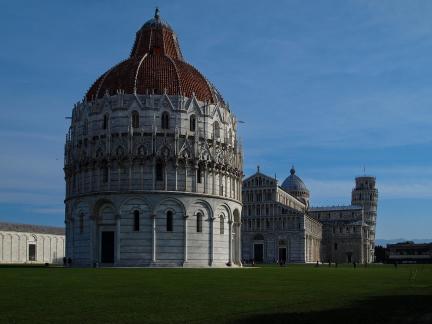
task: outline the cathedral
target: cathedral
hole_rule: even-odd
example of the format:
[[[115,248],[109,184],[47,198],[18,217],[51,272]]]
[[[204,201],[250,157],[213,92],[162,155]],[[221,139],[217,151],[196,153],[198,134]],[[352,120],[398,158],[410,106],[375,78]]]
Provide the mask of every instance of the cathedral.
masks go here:
[[[351,205],[345,206],[317,207],[309,207],[310,192],[293,167],[289,175],[279,187],[277,179],[261,173],[259,167],[256,173],[244,180],[242,196],[243,202],[242,223],[242,257],[246,262],[267,263],[310,263],[314,262],[351,263],[369,263],[374,261],[374,247],[378,192],[376,188],[375,178],[370,176],[360,176],[355,179],[355,186],[352,192]]]
[[[66,184],[65,213],[66,233],[66,254],[74,266],[147,266],[166,267],[175,266],[214,267],[241,266],[241,254],[240,225],[243,158],[237,135],[237,119],[214,85],[184,58],[175,32],[156,10],[154,17],[145,23],[137,32],[130,56],[103,73],[93,84],[80,102],[73,107],[70,129],[66,136],[64,169]]]

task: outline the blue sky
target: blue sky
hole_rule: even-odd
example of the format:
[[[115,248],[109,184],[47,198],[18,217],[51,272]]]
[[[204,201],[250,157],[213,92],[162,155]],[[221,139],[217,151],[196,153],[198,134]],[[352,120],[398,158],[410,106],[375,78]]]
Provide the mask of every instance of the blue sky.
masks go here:
[[[377,238],[432,238],[432,166],[430,162],[432,155],[432,1],[331,1],[212,1],[15,1],[0,3],[0,110],[2,117],[0,121],[0,220],[41,224],[62,225],[64,217],[63,143],[68,124],[64,117],[69,116],[74,103],[81,100],[88,88],[100,74],[129,55],[135,33],[144,22],[152,17],[156,4],[160,7],[162,15],[176,30],[184,56],[217,86],[241,121],[240,130],[245,152],[245,175],[251,175],[259,164],[262,171],[283,181],[293,163],[310,190],[313,205],[349,204],[355,176],[363,174],[363,164],[367,173],[376,176],[380,194],[377,230]]]

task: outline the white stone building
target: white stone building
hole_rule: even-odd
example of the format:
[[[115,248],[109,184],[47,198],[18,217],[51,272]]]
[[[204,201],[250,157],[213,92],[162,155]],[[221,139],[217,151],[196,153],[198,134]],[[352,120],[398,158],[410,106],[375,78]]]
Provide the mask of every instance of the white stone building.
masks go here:
[[[73,108],[70,130],[66,137],[65,151],[66,207],[66,254],[76,266],[91,266],[98,263],[114,266],[215,266],[240,265],[241,253],[240,243],[242,168],[242,152],[237,136],[237,120],[215,87],[196,69],[184,60],[175,34],[171,27],[161,19],[157,10],[154,18],[145,23],[137,33],[130,57],[107,71],[92,86],[83,100]]]
[[[269,263],[278,261],[298,263],[317,262],[315,261],[344,263],[348,262],[367,263],[374,262],[374,247],[378,192],[375,186],[375,178],[365,176],[356,178],[356,185],[352,192],[352,204],[349,206],[309,207],[309,191],[303,182],[295,173],[294,167],[288,176],[280,187],[277,179],[267,176],[260,172],[258,167],[258,172],[244,180],[243,187],[242,244],[242,260]]]
[[[19,224],[0,222],[0,264],[35,264],[39,263],[62,264],[65,251],[65,241],[64,228],[23,224]]]

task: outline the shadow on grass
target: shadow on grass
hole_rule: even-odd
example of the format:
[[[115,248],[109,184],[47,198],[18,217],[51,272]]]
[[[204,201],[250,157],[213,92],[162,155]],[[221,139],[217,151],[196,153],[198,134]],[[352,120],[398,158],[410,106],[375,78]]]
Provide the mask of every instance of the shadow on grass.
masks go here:
[[[379,297],[358,302],[347,308],[303,313],[286,313],[260,314],[252,315],[233,321],[233,323],[269,323],[273,324],[278,323],[345,323],[349,324],[362,323],[370,324],[373,323],[404,323],[421,324],[432,323],[432,296],[426,295],[411,295],[407,296],[387,296]]]
[[[48,264],[48,266],[44,264],[0,264],[0,268],[63,268],[63,266],[62,265],[54,264]]]

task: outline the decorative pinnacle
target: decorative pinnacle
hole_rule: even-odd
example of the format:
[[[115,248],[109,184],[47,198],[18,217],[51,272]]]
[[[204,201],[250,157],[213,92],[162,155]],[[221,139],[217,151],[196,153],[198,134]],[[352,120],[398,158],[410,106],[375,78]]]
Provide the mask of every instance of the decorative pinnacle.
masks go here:
[[[158,7],[156,7],[155,10],[154,18],[157,20],[161,19],[160,18],[160,11]]]

